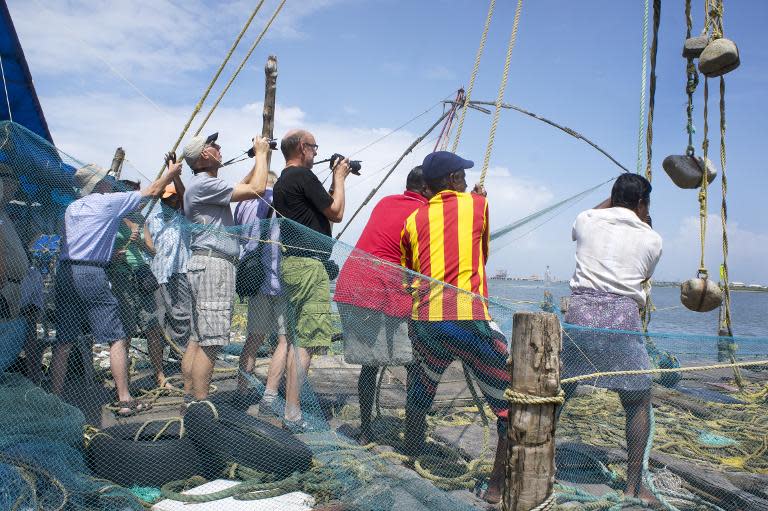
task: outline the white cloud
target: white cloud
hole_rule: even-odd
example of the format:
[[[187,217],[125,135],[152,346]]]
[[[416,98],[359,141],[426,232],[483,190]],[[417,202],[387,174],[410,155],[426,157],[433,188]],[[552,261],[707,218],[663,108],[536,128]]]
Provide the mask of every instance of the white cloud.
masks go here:
[[[728,257],[729,275],[731,281],[754,281],[768,285],[768,266],[759,262],[768,260],[768,234],[758,233],[741,228],[738,222],[731,221],[727,227],[729,253]],[[664,253],[656,273],[659,278],[687,278],[694,277],[699,266],[700,251],[699,230],[699,217],[687,217],[682,219],[676,232],[661,232],[664,239]],[[707,221],[707,233],[705,247],[705,263],[711,275],[717,279],[719,273],[719,268],[723,258],[722,229],[719,215],[709,214]]]

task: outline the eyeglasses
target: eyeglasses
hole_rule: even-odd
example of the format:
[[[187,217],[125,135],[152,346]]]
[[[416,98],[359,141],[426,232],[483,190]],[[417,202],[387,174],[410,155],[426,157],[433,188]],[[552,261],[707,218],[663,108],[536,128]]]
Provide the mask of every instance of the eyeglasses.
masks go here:
[[[303,143],[303,144],[312,148],[313,148],[314,151],[317,151],[319,147],[317,144],[311,144],[304,142]]]

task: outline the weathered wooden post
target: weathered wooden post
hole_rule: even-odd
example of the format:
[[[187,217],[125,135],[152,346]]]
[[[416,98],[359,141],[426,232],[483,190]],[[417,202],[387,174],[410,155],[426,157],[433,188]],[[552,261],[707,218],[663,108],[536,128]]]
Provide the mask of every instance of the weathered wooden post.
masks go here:
[[[121,172],[125,157],[125,152],[122,147],[118,147],[115,152],[112,163],[110,168],[109,173],[115,177],[115,179],[120,179]]]
[[[541,505],[552,498],[555,475],[555,421],[556,407],[564,401],[560,385],[560,353],[562,342],[560,322],[555,314],[546,313],[519,312],[514,314],[510,359],[511,385],[506,395],[510,403],[510,412],[508,426],[508,452],[503,500],[505,511],[528,511]]]
[[[276,82],[278,73],[277,66],[277,60],[275,56],[270,55],[267,60],[265,67],[265,97],[263,109],[263,121],[262,136],[272,139],[274,136],[274,120],[276,96]],[[268,169],[270,167],[271,161],[271,152],[267,154]]]

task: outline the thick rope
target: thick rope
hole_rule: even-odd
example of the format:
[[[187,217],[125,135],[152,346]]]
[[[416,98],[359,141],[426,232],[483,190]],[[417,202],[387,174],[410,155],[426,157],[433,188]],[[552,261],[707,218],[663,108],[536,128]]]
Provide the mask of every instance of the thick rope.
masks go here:
[[[646,136],[646,163],[645,176],[650,182],[652,179],[652,157],[653,127],[655,102],[656,84],[656,67],[658,44],[658,39],[661,11],[661,0],[654,0],[653,5],[653,35],[650,58],[651,68],[649,94],[649,102],[647,123]]]
[[[565,393],[561,388],[556,396],[543,397],[531,395],[515,391],[509,388],[504,391],[504,398],[512,404],[521,405],[546,405],[544,404],[560,405],[565,402]]]
[[[507,83],[512,54],[516,41],[522,7],[522,0],[518,0],[513,23],[513,26],[507,50],[502,78],[495,104],[495,108],[483,164],[479,180],[479,186],[483,186],[487,172],[494,143],[495,135],[499,120],[505,91]]]
[[[700,208],[699,214],[700,218],[700,255],[699,276],[706,277],[708,273],[705,266],[705,246],[707,223],[707,214],[708,176],[705,168],[702,174],[702,181],[698,197]],[[705,162],[708,156],[709,141],[708,136],[709,129],[708,118],[708,97],[709,93],[708,82],[708,78],[705,77],[704,88],[704,103],[703,107],[704,125],[704,138],[702,143],[703,157]]]
[[[227,63],[230,59],[242,38],[264,2],[264,0],[260,0],[243,27],[211,80],[200,99],[194,108],[175,143],[170,151],[176,151],[187,132],[194,119],[199,112]],[[165,165],[163,165],[157,175],[156,179],[159,179],[165,169]]]
[[[699,83],[698,73],[693,58],[688,58],[686,65],[686,75],[687,77],[685,89],[688,100],[686,110],[687,121],[686,130],[688,137],[688,144],[686,150],[686,154],[692,157],[695,153],[693,142],[693,136],[695,132],[695,128],[693,122],[693,95]],[[691,12],[691,0],[686,0],[685,6],[686,26],[686,39],[691,38],[693,22]]]
[[[540,504],[534,508],[529,511],[552,511],[557,509],[557,495],[553,492]]]
[[[645,123],[646,82],[647,76],[648,44],[649,3],[649,0],[645,0],[644,5],[643,27],[642,40],[642,55],[641,78],[641,86],[638,135],[637,152],[636,173],[640,174],[642,163],[642,147]]]
[[[464,122],[469,103],[479,69],[481,59],[484,49],[490,24],[492,19],[495,6],[495,0],[491,0],[486,20],[477,52],[471,75],[469,86],[468,86],[457,128],[456,135],[450,152],[456,153],[461,136]]]
[[[233,83],[246,64],[255,49],[261,41],[268,30],[282,9],[286,1],[287,0],[282,0],[260,34],[251,46],[246,54],[241,61],[240,64],[231,77],[210,109],[195,133],[195,136],[199,134]]]
[[[619,371],[599,372],[562,379],[561,384],[571,383],[586,380],[604,377],[655,374],[712,370],[726,368],[742,367],[763,366],[768,364],[768,360],[758,360],[760,361],[739,362],[724,364],[719,364],[704,366],[697,366],[657,369],[631,370]]]

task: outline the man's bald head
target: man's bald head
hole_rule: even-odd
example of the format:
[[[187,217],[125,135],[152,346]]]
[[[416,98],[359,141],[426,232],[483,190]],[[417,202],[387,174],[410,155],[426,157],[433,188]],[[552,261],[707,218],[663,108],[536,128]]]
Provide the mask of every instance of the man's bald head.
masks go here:
[[[301,144],[307,137],[312,135],[308,131],[300,129],[289,130],[282,138],[281,143],[281,151],[285,159],[287,160],[296,156],[301,152]]]

